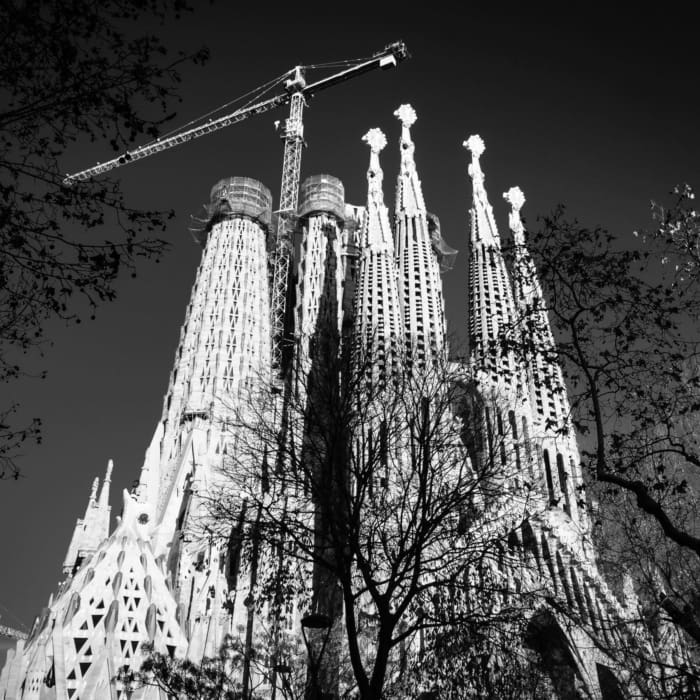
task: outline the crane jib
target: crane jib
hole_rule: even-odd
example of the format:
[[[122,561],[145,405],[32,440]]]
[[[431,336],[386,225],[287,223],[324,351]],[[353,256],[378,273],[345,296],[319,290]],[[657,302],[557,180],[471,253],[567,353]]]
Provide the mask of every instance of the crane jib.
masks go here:
[[[393,67],[409,56],[405,44],[399,41],[389,45],[368,59],[355,64],[340,72],[307,85],[300,89],[285,92],[261,102],[171,136],[160,139],[122,154],[120,156],[68,176],[63,181],[63,185],[70,185],[78,181],[85,181],[95,176],[134,161],[147,157],[234,124],[250,116],[268,111],[291,101],[292,95],[300,93],[306,98],[312,97],[316,92],[345,81],[351,78],[377,68],[385,69]]]

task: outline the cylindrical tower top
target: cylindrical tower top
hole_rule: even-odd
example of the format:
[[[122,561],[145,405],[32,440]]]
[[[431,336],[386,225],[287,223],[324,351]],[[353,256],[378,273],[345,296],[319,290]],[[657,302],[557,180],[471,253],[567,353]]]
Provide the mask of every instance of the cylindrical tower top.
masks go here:
[[[312,175],[305,179],[300,188],[299,216],[302,217],[319,212],[331,213],[340,220],[344,219],[345,212],[344,191],[343,183],[336,177],[326,174]]]
[[[257,221],[268,229],[271,223],[272,205],[272,196],[270,190],[260,182],[254,179],[245,177],[229,177],[221,180],[215,184],[211,191],[209,208],[210,222],[209,227],[224,217],[242,215]]]

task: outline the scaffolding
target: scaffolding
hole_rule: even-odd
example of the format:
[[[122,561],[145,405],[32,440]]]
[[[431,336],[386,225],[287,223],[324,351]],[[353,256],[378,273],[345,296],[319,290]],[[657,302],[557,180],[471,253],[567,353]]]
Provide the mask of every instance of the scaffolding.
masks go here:
[[[333,214],[341,223],[345,218],[344,185],[337,177],[326,174],[312,175],[305,179],[301,186],[300,191],[299,218],[321,212]]]
[[[252,178],[244,177],[229,177],[221,180],[214,185],[211,191],[209,204],[205,206],[206,217],[202,219],[192,219],[201,225],[190,228],[194,236],[201,244],[205,243],[209,232],[214,225],[220,221],[235,217],[245,217],[256,221],[267,231],[271,229],[272,215],[272,196],[270,190],[262,183]]]

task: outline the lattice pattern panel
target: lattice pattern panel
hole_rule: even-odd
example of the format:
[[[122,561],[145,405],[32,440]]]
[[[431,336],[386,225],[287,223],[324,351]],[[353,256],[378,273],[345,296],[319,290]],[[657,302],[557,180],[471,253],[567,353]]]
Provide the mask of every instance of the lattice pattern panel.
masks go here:
[[[270,364],[269,293],[264,229],[258,223],[244,219],[232,219],[215,225],[210,235],[206,263],[201,286],[200,320],[191,337],[191,362],[188,372],[188,411],[206,410],[216,401],[231,401],[238,396],[241,389],[249,387]]]
[[[111,681],[110,670],[125,666],[137,671],[143,659],[142,643],[152,641],[156,650],[172,655],[185,653],[187,642],[175,618],[176,605],[166,585],[164,574],[155,560],[149,545],[132,529],[122,524],[98,551],[93,559],[77,573],[66,592],[56,603],[60,609],[59,622],[62,626],[63,650],[56,658],[62,658],[62,668],[56,668],[57,678],[66,678],[66,696],[71,700],[94,697],[95,688]]]
[[[183,416],[189,414],[206,414],[215,402],[218,410],[234,400],[242,389],[247,389],[270,364],[270,324],[269,319],[270,297],[267,270],[267,255],[264,230],[260,224],[248,219],[236,218],[217,223],[211,230],[192,292],[185,322],[182,329],[164,410],[166,429],[163,445],[165,459],[174,457],[178,449],[177,437]]]

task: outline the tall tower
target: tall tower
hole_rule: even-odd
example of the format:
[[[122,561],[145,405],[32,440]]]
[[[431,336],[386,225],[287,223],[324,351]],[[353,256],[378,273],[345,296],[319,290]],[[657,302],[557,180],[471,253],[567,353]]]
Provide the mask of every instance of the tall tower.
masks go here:
[[[525,589],[545,590],[556,605],[534,611],[528,627],[529,645],[538,651],[551,674],[554,692],[563,697],[573,697],[576,688],[587,688],[586,692],[598,693],[611,660],[601,653],[591,640],[599,636],[603,644],[614,645],[614,635],[619,633],[610,621],[622,621],[628,616],[599,573],[590,544],[589,519],[579,505],[581,479],[579,457],[562,374],[552,352],[555,345],[533,264],[524,246],[524,230],[519,212],[525,200],[519,188],[513,188],[504,196],[511,205],[510,222],[516,250],[514,269],[515,295],[501,249],[500,238],[484,184],[484,176],[479,159],[485,148],[482,138],[472,135],[464,144],[471,152],[470,173],[473,191],[471,218],[469,270],[469,303],[470,359],[479,393],[487,400],[485,427],[492,458],[514,476],[515,494],[528,493],[525,519],[516,524],[504,522],[504,531],[512,528],[509,542],[529,566],[521,583]],[[509,340],[530,348],[527,354],[513,352]],[[530,320],[521,330],[518,322],[524,317]],[[568,610],[567,616],[557,610]]]
[[[536,270],[525,243],[525,231],[520,215],[525,198],[520,188],[514,187],[502,195],[511,206],[509,221],[513,237],[515,255],[513,272],[517,313],[517,325],[521,327],[521,347],[526,350],[524,357],[533,417],[533,433],[541,440],[542,460],[549,502],[564,511],[579,528],[583,543],[589,544],[589,521],[586,512],[580,505],[584,498],[579,454],[566,387],[561,367],[557,361],[555,343]]]
[[[329,460],[318,459],[319,470],[330,463],[346,481],[345,457],[378,446],[384,472],[373,487],[390,488],[389,470],[403,458],[401,438],[395,455],[384,449],[387,433],[400,436],[407,423],[399,409],[389,426],[381,411],[391,397],[390,378],[400,379],[405,359],[411,363],[410,380],[421,376],[413,369],[439,367],[447,351],[440,267],[454,252],[440,238],[438,219],[427,213],[415,163],[411,128],[417,117],[408,104],[395,111],[401,123],[401,162],[392,232],[379,157],[387,142],[380,129],[371,129],[363,138],[370,148],[366,209],[345,204],[342,182],[327,174],[308,178],[302,186],[299,214],[302,237],[295,315],[298,385],[280,388],[273,379],[268,252],[272,202],[268,189],[249,178],[226,178],[212,188],[206,228],[199,234],[202,257],[183,324],[161,416],[144,460],[137,488],[123,494],[124,508],[115,530],[109,534],[111,461],[100,494],[95,480],[84,518],[78,519],[64,564],[66,579],[0,677],[0,697],[9,700],[163,700],[155,689],[132,691],[113,682],[120,669],[138,671],[148,642],[157,652],[197,662],[229,646],[243,649],[242,684],[249,689],[253,644],[264,647],[269,665],[258,674],[258,694],[272,696],[283,686],[277,675],[282,641],[304,658],[299,642],[302,608],[338,614],[336,578],[303,563],[283,569],[284,547],[244,537],[246,490],[232,494],[239,513],[226,538],[209,528],[207,500],[222,484],[237,490],[240,475],[225,470],[228,455],[245,455],[239,418],[260,409],[265,393],[274,397],[272,462],[289,432],[305,467],[315,439],[322,445],[330,427],[347,432],[323,407],[313,416],[315,377],[342,392],[342,376],[320,376],[353,337],[351,359],[363,361],[358,406],[367,422],[357,445],[343,436]],[[511,560],[530,564],[517,570],[494,564],[519,592],[542,594],[528,624],[528,640],[564,678],[556,689],[569,698],[579,682],[597,691],[596,668],[607,662],[589,641],[601,635],[614,645],[611,621],[626,618],[598,571],[588,538],[590,525],[581,500],[582,475],[563,374],[554,357],[554,341],[519,213],[525,198],[516,187],[506,194],[515,244],[514,295],[480,161],[485,143],[473,135],[465,143],[471,154],[472,201],[469,240],[468,321],[470,352],[465,383],[480,402],[473,426],[464,426],[447,410],[439,428],[449,433],[448,449],[461,450],[468,430],[485,432],[483,455],[504,478],[496,482],[496,496],[482,498],[490,520],[483,531],[508,541]],[[333,512],[320,513],[305,487],[288,489],[281,457],[272,475],[266,445],[259,464],[248,464],[247,480],[288,513],[299,504],[318,545]],[[503,345],[503,338],[526,342],[525,356]],[[257,503],[258,520],[246,515],[256,533],[264,505]],[[424,419],[430,418],[429,399],[420,393]],[[290,418],[294,398],[302,408],[301,419]],[[519,318],[530,319],[526,334],[516,330]],[[259,593],[275,585],[272,604]],[[563,642],[552,654],[547,644],[552,638]],[[264,615],[284,605],[284,616]],[[446,452],[431,454],[438,462]]]
[[[236,436],[226,422],[235,417],[269,381],[271,362],[270,297],[268,277],[267,236],[271,218],[271,194],[265,186],[253,179],[234,177],[222,180],[211,189],[208,224],[201,238],[204,249],[183,328],[163,412],[161,446],[151,445],[144,464],[137,494],[144,503],[156,504],[153,543],[158,555],[166,557],[174,579],[174,592],[182,623],[188,625],[190,643],[187,655],[194,660],[215,654],[234,625],[243,624],[248,615],[243,602],[249,587],[247,580],[228,581],[224,550],[203,535],[207,495],[215,491],[223,477],[221,471],[228,450],[235,449]],[[233,609],[232,617],[222,614],[225,607]]]
[[[301,222],[302,236],[295,324],[297,340],[297,368],[298,390],[303,391],[315,364],[323,364],[328,357],[334,357],[339,350],[343,321],[343,303],[345,272],[345,261],[343,239],[343,229],[345,214],[344,189],[341,181],[331,175],[318,175],[307,178],[302,185],[300,195],[299,217]]]
[[[396,191],[395,214],[396,252],[398,268],[398,290],[402,303],[407,361],[420,366],[434,362],[445,352],[445,317],[439,259],[431,241],[431,233],[420,180],[417,173],[414,157],[415,145],[411,137],[410,129],[417,119],[414,109],[405,103],[394,112],[402,125],[400,144],[401,162]]]
[[[531,447],[532,412],[525,386],[525,368],[517,363],[514,351],[503,347],[503,335],[510,327],[515,316],[515,307],[509,274],[502,254],[500,237],[485,185],[485,177],[479,160],[486,147],[480,136],[472,135],[463,145],[472,153],[469,168],[473,194],[470,212],[470,226],[468,270],[468,300],[469,362],[484,405],[483,416],[486,438],[482,443],[485,449],[483,456],[520,490],[531,500],[539,500],[539,468]],[[528,483],[536,488],[527,491]]]
[[[367,173],[368,189],[367,208],[362,231],[359,268],[355,307],[355,334],[360,347],[372,360],[372,373],[374,377],[387,376],[397,369],[401,358],[404,335],[404,327],[397,281],[397,270],[395,264],[393,238],[382,188],[383,174],[379,161],[379,154],[387,144],[386,138],[381,130],[373,128],[362,138],[370,146],[370,165]]]
[[[480,157],[486,148],[480,136],[472,135],[464,144],[472,156],[469,172],[472,181],[473,199],[470,215],[468,313],[469,345],[470,355],[475,371],[488,375],[493,382],[503,382],[509,386],[518,381],[515,360],[512,352],[500,352],[500,332],[511,324],[514,317],[514,302],[508,274],[501,250],[500,238],[491,206],[485,189],[484,176],[480,163]]]

